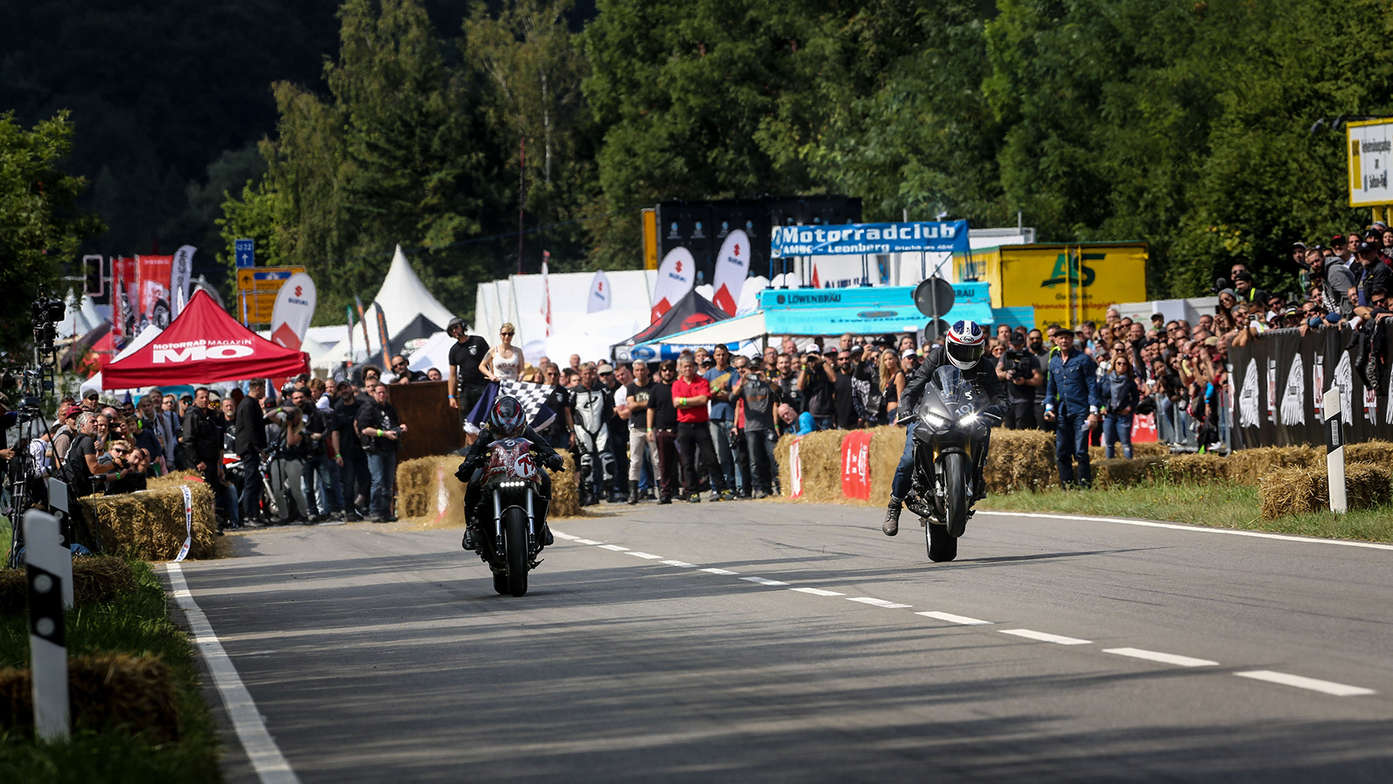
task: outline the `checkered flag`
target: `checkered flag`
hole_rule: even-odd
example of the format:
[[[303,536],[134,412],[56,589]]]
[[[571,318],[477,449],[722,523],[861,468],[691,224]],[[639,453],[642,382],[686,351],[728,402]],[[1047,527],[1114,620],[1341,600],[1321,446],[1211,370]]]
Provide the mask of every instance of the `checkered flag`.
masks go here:
[[[540,432],[551,425],[557,414],[545,405],[546,398],[554,391],[553,385],[529,383],[520,381],[501,380],[499,394],[513,396],[521,403],[532,427]]]

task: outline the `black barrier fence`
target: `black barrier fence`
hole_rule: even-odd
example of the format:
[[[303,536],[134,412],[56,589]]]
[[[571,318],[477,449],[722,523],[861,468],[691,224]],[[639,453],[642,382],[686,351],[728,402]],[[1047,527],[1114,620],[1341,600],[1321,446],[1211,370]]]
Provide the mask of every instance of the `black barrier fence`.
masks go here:
[[[1241,448],[1325,443],[1323,393],[1332,386],[1340,388],[1342,416],[1347,441],[1353,443],[1376,439],[1393,440],[1393,387],[1388,361],[1364,362],[1365,372],[1372,363],[1376,377],[1371,388],[1357,365],[1366,356],[1352,341],[1355,331],[1346,327],[1309,332],[1303,336],[1295,329],[1277,330],[1263,334],[1245,346],[1230,348],[1232,403],[1232,447]],[[1383,357],[1393,358],[1393,330],[1382,330],[1371,350]]]

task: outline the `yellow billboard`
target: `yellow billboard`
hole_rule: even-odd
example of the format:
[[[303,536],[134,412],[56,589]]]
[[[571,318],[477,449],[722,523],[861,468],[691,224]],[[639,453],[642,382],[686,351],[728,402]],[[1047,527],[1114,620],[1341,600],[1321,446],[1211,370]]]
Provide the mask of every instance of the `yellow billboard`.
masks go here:
[[[240,268],[236,270],[238,293],[235,316],[247,324],[270,324],[275,301],[282,284],[293,275],[304,272],[305,268],[301,266],[288,266],[284,267],[262,267]]]
[[[1042,326],[1054,323],[1073,326],[1087,320],[1104,321],[1108,305],[1146,300],[1146,266],[1148,257],[1146,244],[1039,244],[1002,247],[974,253],[971,262],[964,256],[955,257],[955,266],[961,279],[973,277],[989,281],[992,307],[1035,307],[1035,322]]]

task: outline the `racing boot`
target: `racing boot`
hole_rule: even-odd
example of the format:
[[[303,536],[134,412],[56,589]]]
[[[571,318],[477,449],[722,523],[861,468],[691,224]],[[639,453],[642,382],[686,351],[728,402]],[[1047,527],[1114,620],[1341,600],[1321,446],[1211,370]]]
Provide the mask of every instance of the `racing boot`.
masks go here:
[[[899,528],[899,521],[902,505],[901,500],[891,495],[887,508],[885,517],[882,526],[882,532],[888,536],[893,536],[897,535]]]
[[[539,499],[539,508],[536,510],[538,518],[541,524],[540,529],[541,534],[540,539],[543,546],[551,546],[554,542],[554,537],[549,527],[547,520],[547,514],[549,507],[549,498],[542,496]]]
[[[628,483],[629,487],[629,493],[627,502],[629,505],[633,505],[637,504],[639,499],[638,482],[636,481],[631,481]]]

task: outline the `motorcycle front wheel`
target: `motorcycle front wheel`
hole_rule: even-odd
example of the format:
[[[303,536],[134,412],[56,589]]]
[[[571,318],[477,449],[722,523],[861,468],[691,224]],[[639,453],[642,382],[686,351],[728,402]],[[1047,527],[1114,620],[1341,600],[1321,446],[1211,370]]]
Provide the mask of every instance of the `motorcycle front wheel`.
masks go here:
[[[526,594],[528,586],[528,563],[527,518],[525,512],[515,506],[504,512],[504,528],[507,562],[507,572],[506,576],[508,591],[512,596],[519,597]]]
[[[500,572],[492,572],[494,590],[500,595],[506,595],[510,592],[507,575]]]
[[[948,533],[954,538],[962,536],[966,527],[968,515],[968,456],[962,453],[950,453],[942,457],[944,476],[945,506],[945,521]]]
[[[935,521],[931,521],[926,527],[926,539],[927,553],[930,560],[934,562],[946,562],[954,560],[957,554],[958,539],[951,536],[946,526],[939,524]]]

